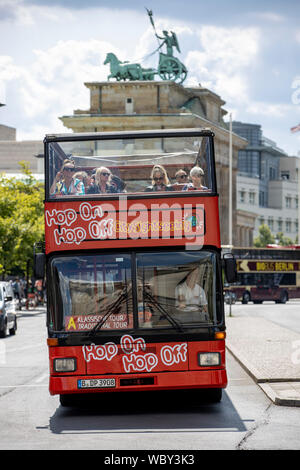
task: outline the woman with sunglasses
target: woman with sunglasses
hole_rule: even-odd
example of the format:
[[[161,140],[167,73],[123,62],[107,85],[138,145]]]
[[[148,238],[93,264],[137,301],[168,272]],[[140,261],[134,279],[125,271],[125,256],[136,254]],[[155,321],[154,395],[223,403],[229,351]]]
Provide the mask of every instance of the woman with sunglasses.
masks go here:
[[[88,189],[88,194],[97,194],[112,193],[116,193],[117,191],[111,183],[111,173],[109,169],[105,167],[101,167],[96,170],[95,177],[95,184]]]
[[[176,182],[175,185],[178,184],[186,184],[188,181],[188,176],[186,172],[182,169],[181,169],[176,172],[175,177]]]
[[[189,190],[205,190],[209,189],[207,187],[203,185],[204,172],[202,168],[196,166],[191,169],[190,173],[190,177],[192,181],[191,183],[187,183],[183,188],[182,190],[184,191]]]
[[[51,195],[81,195],[85,194],[85,191],[83,183],[80,179],[74,177],[75,171],[76,171],[74,162],[71,160],[64,160],[61,170],[57,173],[53,183],[50,189]]]
[[[171,186],[168,178],[167,173],[163,166],[159,165],[155,165],[153,168],[151,173],[152,185],[147,187],[145,190],[146,192],[163,191],[171,191],[173,190],[172,186]]]

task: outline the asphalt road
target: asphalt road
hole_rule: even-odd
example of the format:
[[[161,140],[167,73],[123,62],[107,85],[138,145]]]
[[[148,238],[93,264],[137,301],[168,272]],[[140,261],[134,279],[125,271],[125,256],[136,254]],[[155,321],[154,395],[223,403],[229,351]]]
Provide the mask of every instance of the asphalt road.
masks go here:
[[[292,300],[284,304],[277,304],[274,302],[268,301],[261,304],[254,304],[250,301],[246,306],[239,302],[231,306],[231,315],[238,316],[262,317],[279,325],[294,331],[300,333],[300,300]],[[225,305],[225,311],[227,315],[229,315],[230,309],[230,305]]]
[[[210,449],[300,449],[300,408],[279,407],[273,404],[234,359],[227,353],[227,365],[229,380],[229,385],[220,404],[210,405],[190,399],[184,395],[160,397],[146,396],[138,400],[135,395],[125,398],[121,395],[113,402],[108,403],[102,399],[96,404],[87,403],[79,408],[61,408],[58,397],[50,396],[48,390],[48,360],[46,342],[45,312],[42,308],[39,312],[20,312],[17,335],[0,340],[0,449],[61,449],[74,450],[100,449],[105,450],[97,464],[114,450],[127,450],[129,455],[132,450],[184,450],[188,453],[195,450]],[[243,314],[251,311],[252,305],[234,306],[236,313]],[[297,315],[288,303],[282,310],[291,311],[290,315]],[[294,306],[298,312],[300,306]]]

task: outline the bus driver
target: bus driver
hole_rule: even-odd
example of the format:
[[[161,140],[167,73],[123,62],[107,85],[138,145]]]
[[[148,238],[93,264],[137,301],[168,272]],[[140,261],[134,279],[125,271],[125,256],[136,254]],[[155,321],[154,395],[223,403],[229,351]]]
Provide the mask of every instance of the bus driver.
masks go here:
[[[187,276],[179,283],[175,289],[176,307],[181,310],[190,311],[198,311],[199,309],[203,312],[207,312],[207,300],[206,295],[204,289],[200,286],[199,281],[199,268],[195,268],[187,274]]]

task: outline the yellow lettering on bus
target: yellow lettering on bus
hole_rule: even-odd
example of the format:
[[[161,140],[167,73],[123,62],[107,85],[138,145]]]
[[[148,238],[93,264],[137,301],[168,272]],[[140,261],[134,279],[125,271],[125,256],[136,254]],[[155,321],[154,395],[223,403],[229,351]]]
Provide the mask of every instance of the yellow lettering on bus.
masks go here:
[[[256,266],[257,271],[274,271],[274,263],[272,262],[258,262],[257,261]]]
[[[67,329],[69,330],[71,327],[75,330],[76,330],[76,325],[73,317],[70,317],[70,318]]]

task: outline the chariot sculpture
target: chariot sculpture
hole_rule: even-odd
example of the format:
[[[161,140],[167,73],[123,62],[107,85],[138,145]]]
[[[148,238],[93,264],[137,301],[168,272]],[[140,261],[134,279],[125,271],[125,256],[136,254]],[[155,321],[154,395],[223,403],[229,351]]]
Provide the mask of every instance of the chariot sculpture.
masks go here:
[[[186,78],[187,74],[187,70],[185,66],[178,58],[173,55],[173,48],[175,47],[178,52],[181,53],[176,34],[173,32],[163,31],[163,36],[159,36],[156,31],[153,18],[153,14],[151,10],[147,10],[150,20],[159,43],[159,47],[148,56],[150,56],[159,51],[159,60],[157,69],[149,68],[144,68],[138,63],[131,63],[127,61],[122,62],[111,52],[107,54],[104,64],[110,64],[110,73],[108,76],[108,80],[114,77],[117,81],[124,80],[154,80],[155,75],[159,75],[162,80],[171,80],[179,84],[181,84]],[[161,48],[165,45],[166,47],[166,53],[161,52]]]

